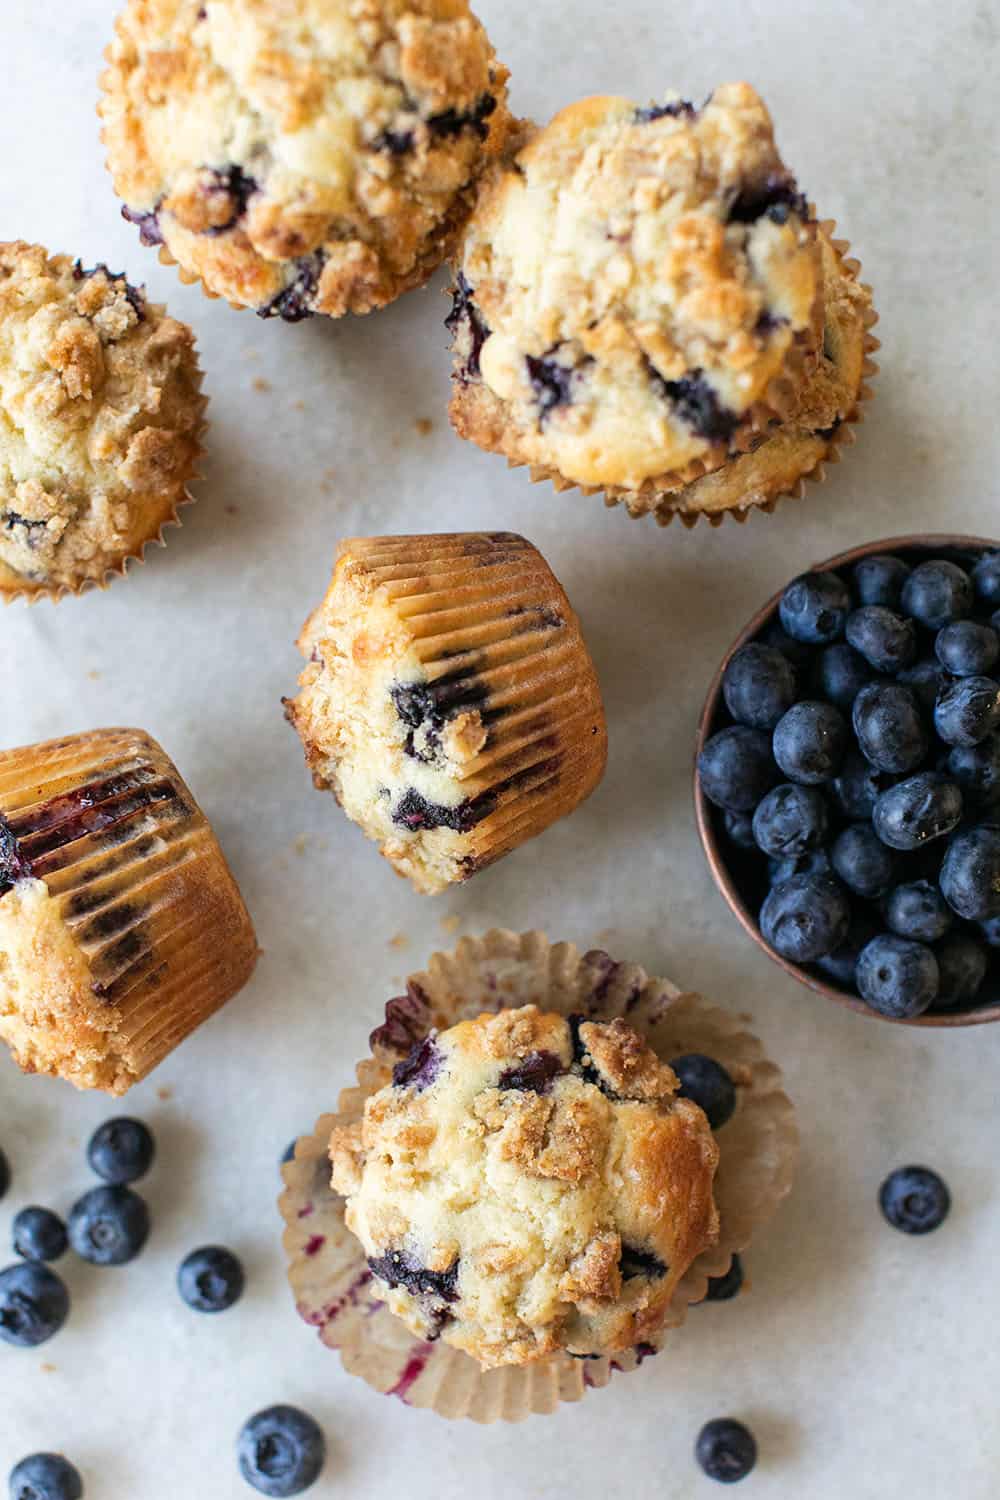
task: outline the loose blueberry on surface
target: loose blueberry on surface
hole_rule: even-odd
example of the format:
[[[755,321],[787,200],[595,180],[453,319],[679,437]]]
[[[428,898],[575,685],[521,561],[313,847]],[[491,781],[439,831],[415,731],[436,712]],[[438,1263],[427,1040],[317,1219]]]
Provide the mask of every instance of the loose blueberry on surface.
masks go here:
[[[1000,732],[994,731],[974,746],[957,746],[951,749],[946,762],[948,777],[960,787],[965,807],[973,812],[982,812],[1000,806]]]
[[[786,711],[794,704],[797,696],[796,673],[788,659],[775,648],[754,642],[743,647],[734,654],[725,670],[722,686],[726,704],[734,720],[754,728],[772,730]]]
[[[935,653],[943,668],[952,675],[960,677],[987,676],[1000,660],[1000,639],[992,627],[969,620],[961,620],[943,627],[935,638]]]
[[[796,578],[784,591],[779,606],[779,615],[783,628],[793,639],[810,644],[827,644],[842,637],[847,616],[851,608],[850,594],[840,578],[834,573],[808,573]]]
[[[708,1278],[704,1302],[726,1301],[733,1298],[741,1291],[744,1280],[744,1273],[741,1259],[738,1253],[733,1255],[728,1270],[720,1276]]]
[[[277,1405],[257,1413],[246,1422],[238,1437],[237,1455],[240,1474],[252,1488],[268,1497],[288,1497],[300,1494],[312,1486],[321,1473],[326,1457],[325,1441],[321,1429],[312,1417],[298,1409],[287,1405]]]
[[[132,1183],[145,1175],[151,1167],[155,1153],[155,1144],[152,1134],[143,1122],[129,1117],[119,1117],[105,1122],[93,1134],[87,1147],[87,1160],[92,1170],[106,1182],[114,1184]]]
[[[892,1019],[909,1019],[920,1015],[934,1003],[939,989],[939,973],[936,959],[932,951],[923,944],[890,934],[881,934],[868,943],[860,954],[856,969],[856,981],[859,993],[871,1008]]]
[[[753,836],[758,847],[765,853],[778,858],[796,856],[816,848],[824,841],[828,828],[827,807],[822,795],[815,788],[786,783],[775,788],[762,799],[753,816]]]
[[[797,875],[773,887],[760,910],[760,930],[765,940],[783,957],[798,964],[813,962],[831,953],[846,940],[850,922],[850,908],[843,890],[834,879],[821,875]]]
[[[852,723],[859,747],[866,758],[880,770],[895,773],[915,770],[928,753],[929,742],[914,695],[910,689],[895,683],[873,683],[862,689],[855,700],[852,712]]]
[[[966,933],[956,931],[935,946],[935,956],[938,964],[940,978],[938,994],[935,1003],[936,1008],[952,1008],[970,1004],[978,993],[986,976],[989,964],[989,956],[985,946]]]
[[[899,867],[898,857],[882,842],[869,823],[856,823],[843,830],[833,843],[830,856],[834,872],[850,890],[867,899],[875,899],[887,893],[896,879]]]
[[[969,576],[954,563],[938,559],[920,563],[905,581],[901,595],[901,606],[904,613],[934,631],[971,613],[973,604],[973,588]]]
[[[866,605],[852,612],[847,618],[845,632],[847,641],[868,663],[876,672],[892,674],[914,663],[917,652],[917,637],[914,622],[881,605]]]
[[[768,881],[772,887],[798,874],[815,874],[832,875],[832,867],[829,854],[826,849],[819,848],[807,851],[801,855],[768,859]]]
[[[972,569],[972,582],[977,599],[992,609],[1000,604],[1000,551],[994,551],[983,556]]]
[[[70,1245],[81,1258],[97,1266],[118,1266],[128,1263],[140,1253],[147,1240],[150,1226],[148,1210],[144,1200],[129,1188],[121,1185],[109,1185],[93,1189],[80,1198],[71,1211],[68,1227]]]
[[[54,1336],[65,1323],[70,1307],[69,1294],[62,1280],[46,1266],[35,1262],[20,1262],[0,1271],[0,1339],[19,1347],[36,1347]]]
[[[13,1248],[16,1254],[29,1261],[52,1262],[60,1258],[68,1247],[66,1227],[58,1216],[46,1208],[32,1205],[21,1210],[14,1219],[12,1231]]]
[[[980,676],[970,676],[946,683],[939,692],[934,711],[934,723],[938,736],[949,745],[972,747],[979,743],[1000,726],[1000,685],[993,679]]]
[[[859,691],[873,679],[873,672],[867,661],[851,646],[843,642],[838,642],[821,650],[816,671],[816,688],[821,696],[834,704],[844,712],[850,709]]]
[[[735,724],[720,731],[708,740],[698,758],[698,769],[701,788],[707,799],[722,808],[736,812],[749,812],[781,778],[771,754],[771,737],[764,731]]]
[[[414,1045],[407,1057],[394,1066],[392,1074],[393,1084],[398,1087],[411,1087],[420,1092],[430,1086],[438,1076],[443,1060],[442,1054],[436,1043],[436,1032],[433,1031]]]
[[[814,786],[832,780],[838,773],[843,763],[848,741],[848,727],[843,715],[831,704],[808,700],[796,704],[785,713],[774,730],[772,744],[774,760],[791,781]]]
[[[181,1262],[177,1277],[178,1290],[184,1302],[194,1310],[205,1313],[218,1313],[229,1309],[238,1301],[244,1291],[245,1279],[243,1267],[239,1259],[227,1248],[216,1246],[204,1246],[193,1251]]]
[[[926,657],[897,673],[897,681],[910,688],[919,706],[928,714],[932,714],[938,695],[948,678],[939,661],[935,658]]]
[[[940,877],[941,890],[952,909],[963,919],[981,922],[1000,915],[1000,829],[989,825],[982,825],[954,835],[943,861]]]
[[[756,849],[757,845],[753,833],[752,816],[745,812],[736,812],[725,809],[722,820],[724,831],[731,842],[744,849]]]
[[[677,1076],[680,1084],[678,1097],[687,1098],[699,1105],[704,1112],[712,1129],[717,1131],[731,1118],[736,1105],[736,1091],[732,1078],[725,1068],[713,1059],[704,1055],[692,1053],[673,1058],[669,1065]]]
[[[851,915],[850,924],[846,938],[833,952],[817,960],[817,966],[825,976],[844,988],[852,989],[856,988],[856,967],[861,952],[877,933],[875,922],[869,912],[863,908],[856,908]]]
[[[911,571],[907,564],[896,556],[886,554],[880,556],[864,558],[855,565],[852,577],[855,592],[863,606],[874,605],[897,609],[900,603],[903,586]]]
[[[62,1455],[50,1453],[37,1453],[27,1457],[17,1464],[10,1476],[10,1500],[81,1500],[84,1492],[81,1478],[75,1467]]]
[[[753,1435],[743,1423],[731,1418],[719,1418],[705,1423],[698,1435],[695,1447],[696,1460],[707,1476],[721,1483],[730,1484],[744,1479],[754,1468],[758,1453],[757,1445]]]
[[[2,1200],[9,1188],[11,1178],[9,1164],[6,1156],[2,1149],[0,1149],[0,1200]]]
[[[928,943],[936,942],[946,934],[953,924],[954,918],[938,887],[927,880],[920,880],[899,885],[889,894],[885,906],[885,915],[888,926],[898,936]]]
[[[830,791],[835,804],[845,817],[853,821],[870,818],[879,796],[896,781],[894,776],[875,767],[852,745],[848,749],[840,772],[831,784]]]
[[[922,772],[896,784],[881,794],[876,802],[872,817],[875,832],[882,843],[894,849],[906,851],[916,849],[928,842],[948,834],[956,828],[962,817],[963,803],[961,791],[955,783],[932,772]]]
[[[920,1166],[907,1166],[895,1170],[886,1177],[879,1190],[879,1206],[888,1223],[898,1230],[911,1235],[926,1234],[938,1228],[947,1216],[951,1205],[950,1192],[941,1177],[933,1170]]]

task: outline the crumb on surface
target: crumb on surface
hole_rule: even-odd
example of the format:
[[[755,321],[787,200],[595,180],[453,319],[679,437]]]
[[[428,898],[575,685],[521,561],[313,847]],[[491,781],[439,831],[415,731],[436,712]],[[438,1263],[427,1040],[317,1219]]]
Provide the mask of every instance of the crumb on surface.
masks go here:
[[[388,946],[396,950],[405,949],[409,944],[409,936],[405,933],[400,932],[393,935],[388,942]]]
[[[455,914],[448,914],[440,918],[440,925],[444,932],[451,934],[457,932],[461,925],[461,918]]]
[[[162,1102],[168,1102],[173,1096],[173,1089],[168,1086],[162,1086],[157,1089],[157,1098]]]
[[[95,669],[89,669],[86,674],[89,681],[99,681],[101,678],[101,673]]]
[[[224,508],[225,513],[229,515],[235,515],[239,514],[239,507],[234,504],[227,504]]]
[[[292,847],[295,853],[300,856],[305,853],[309,842],[307,835],[301,834],[295,838]]]
[[[252,387],[256,392],[264,394],[269,393],[272,389],[271,383],[263,377],[257,375],[252,382]]]
[[[433,430],[433,421],[427,417],[421,417],[416,419],[414,425],[418,434],[422,436],[428,436]]]

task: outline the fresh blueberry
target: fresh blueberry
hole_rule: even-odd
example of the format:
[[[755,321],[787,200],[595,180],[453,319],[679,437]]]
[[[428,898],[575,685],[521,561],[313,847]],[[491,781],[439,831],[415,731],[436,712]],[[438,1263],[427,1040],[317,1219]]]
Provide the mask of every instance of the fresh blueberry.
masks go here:
[[[898,936],[932,944],[943,937],[953,924],[953,916],[938,887],[926,879],[898,885],[889,895],[885,907],[885,915],[888,926]]]
[[[921,772],[894,785],[879,796],[872,817],[875,832],[882,843],[894,849],[907,851],[916,849],[930,841],[948,834],[960,823],[963,809],[962,794],[957,785],[933,772]]]
[[[834,879],[821,875],[797,875],[771,888],[760,911],[760,930],[765,939],[779,954],[795,963],[810,963],[830,954],[843,943],[847,936],[850,920],[850,908],[843,890]]]
[[[723,827],[726,835],[732,843],[743,849],[756,849],[756,842],[753,835],[753,829],[752,816],[746,812],[737,812],[727,810],[723,812]]]
[[[980,676],[971,676],[947,683],[940,692],[934,709],[934,723],[939,737],[950,745],[973,746],[979,743],[1000,726],[1000,686],[995,680]]]
[[[889,773],[881,771],[871,764],[854,746],[849,746],[840,774],[832,781],[830,789],[834,803],[844,816],[852,821],[870,818],[878,797],[894,783],[896,778]]]
[[[19,1347],[35,1347],[54,1336],[64,1324],[69,1312],[69,1294],[62,1280],[46,1266],[36,1262],[20,1262],[0,1271],[0,1339]]]
[[[855,700],[852,712],[853,727],[861,751],[870,762],[880,770],[897,773],[916,769],[928,752],[928,738],[913,693],[907,687],[892,683],[873,683],[862,689]]]
[[[15,1467],[10,1476],[10,1500],[80,1500],[84,1492],[81,1478],[75,1467],[61,1455],[49,1453],[37,1453],[25,1458]]]
[[[827,849],[818,848],[807,851],[800,855],[768,859],[768,874],[769,884],[773,886],[800,874],[832,874],[832,867]]]
[[[782,627],[793,639],[810,644],[827,644],[843,636],[847,614],[851,608],[850,594],[840,578],[832,572],[805,573],[791,582],[784,591],[778,608]]]
[[[917,702],[926,713],[932,714],[939,693],[947,680],[947,675],[936,657],[926,657],[919,660],[915,664],[900,671],[897,675],[897,681],[911,689]]]
[[[301,1494],[313,1484],[319,1476],[325,1461],[325,1441],[319,1426],[311,1416],[292,1406],[278,1405],[257,1413],[246,1422],[238,1437],[237,1452],[240,1473],[250,1486],[267,1497],[287,1497]]]
[[[704,1302],[730,1301],[741,1291],[744,1280],[744,1273],[741,1259],[738,1253],[734,1253],[727,1271],[720,1276],[708,1278]]]
[[[911,571],[903,560],[893,555],[886,555],[864,558],[855,565],[852,577],[855,592],[863,606],[875,605],[897,610],[901,599],[903,586]]]
[[[975,998],[986,976],[990,957],[984,945],[966,933],[958,932],[951,934],[935,946],[935,956],[939,967],[940,983],[935,1004],[937,1008],[953,1008],[971,1003]]]
[[[745,646],[735,653],[726,667],[722,686],[726,704],[734,720],[754,728],[772,730],[782,716],[797,699],[796,672],[788,660],[778,649],[754,642]]]
[[[725,1484],[735,1483],[745,1478],[754,1468],[758,1453],[756,1441],[750,1431],[743,1423],[731,1418],[719,1418],[705,1423],[698,1435],[695,1447],[695,1456],[699,1465],[708,1477]]]
[[[1000,551],[995,551],[986,554],[978,561],[972,571],[973,586],[977,597],[991,610],[1000,605]]]
[[[244,1290],[245,1280],[243,1267],[239,1259],[227,1248],[216,1246],[205,1246],[191,1252],[180,1264],[177,1279],[178,1289],[184,1302],[194,1310],[205,1313],[218,1313],[229,1309],[238,1301]]]
[[[967,574],[954,563],[943,560],[929,560],[918,565],[904,582],[901,597],[901,605],[904,613],[930,629],[938,630],[945,625],[970,615],[973,603],[973,590],[971,581]]]
[[[721,730],[708,740],[698,758],[698,767],[701,789],[708,800],[725,809],[737,812],[749,812],[781,778],[771,754],[771,738],[765,731],[736,725]]]
[[[105,1122],[93,1134],[87,1147],[87,1160],[92,1170],[105,1181],[112,1184],[132,1183],[145,1175],[151,1167],[155,1152],[155,1144],[151,1132],[143,1122],[129,1117],[119,1117]]]
[[[818,658],[816,673],[816,686],[820,695],[844,711],[849,711],[858,692],[872,680],[874,674],[865,659],[851,646],[843,642],[838,642],[823,649]]]
[[[951,749],[946,762],[948,775],[961,789],[965,806],[972,811],[981,812],[1000,806],[1000,731],[993,731],[975,746],[957,746]]]
[[[875,899],[885,894],[892,886],[898,874],[898,857],[882,842],[869,823],[855,823],[843,830],[832,844],[831,861],[834,871],[848,888],[866,899]]]
[[[941,890],[952,909],[963,919],[981,922],[1000,915],[1000,829],[986,824],[954,835],[945,856],[940,875]]]
[[[43,1207],[29,1206],[19,1212],[14,1219],[12,1234],[14,1252],[28,1261],[51,1262],[60,1258],[68,1247],[67,1232],[62,1220],[54,1213]]]
[[[68,1228],[70,1245],[81,1258],[97,1266],[116,1266],[128,1263],[139,1254],[146,1242],[150,1227],[147,1207],[143,1199],[129,1188],[122,1185],[108,1185],[89,1190],[74,1206],[70,1215]]]
[[[9,1188],[11,1177],[9,1165],[7,1158],[2,1149],[0,1149],[0,1200],[2,1200]]]
[[[789,661],[797,674],[804,672],[812,659],[812,651],[809,645],[790,636],[782,626],[779,617],[773,617],[762,630],[759,639],[762,644],[773,647]]]
[[[873,919],[868,911],[859,907],[852,912],[847,937],[833,952],[817,960],[817,966],[823,974],[845,989],[856,988],[856,967],[860,953],[876,934],[877,930]]]
[[[892,1019],[909,1019],[922,1014],[936,1000],[939,984],[938,965],[933,952],[923,944],[889,934],[882,934],[871,940],[860,953],[856,969],[856,980],[858,991],[871,1008]]]
[[[893,674],[913,663],[916,656],[917,646],[916,628],[912,620],[907,619],[881,605],[865,605],[848,615],[845,628],[847,641],[868,663],[876,672]]]
[[[938,1228],[947,1216],[951,1205],[950,1193],[941,1177],[933,1170],[920,1166],[907,1166],[895,1170],[886,1177],[879,1190],[879,1206],[885,1218],[892,1227],[911,1235],[925,1234]]]
[[[779,767],[792,782],[814,785],[832,780],[841,769],[848,742],[848,727],[844,716],[831,704],[805,700],[793,706],[780,720],[773,733],[773,755]]]
[[[826,836],[828,825],[827,807],[821,793],[814,788],[786,783],[775,788],[762,799],[753,816],[753,833],[756,844],[764,852],[777,858],[799,855],[820,845]]]
[[[952,675],[959,677],[987,676],[995,667],[1000,656],[1000,639],[992,627],[969,620],[960,620],[943,627],[935,637],[935,652],[943,668]]]
[[[731,1118],[736,1105],[736,1090],[730,1074],[715,1060],[702,1054],[690,1053],[671,1059],[670,1064],[680,1083],[679,1096],[693,1101],[703,1110],[712,1129],[717,1131]]]

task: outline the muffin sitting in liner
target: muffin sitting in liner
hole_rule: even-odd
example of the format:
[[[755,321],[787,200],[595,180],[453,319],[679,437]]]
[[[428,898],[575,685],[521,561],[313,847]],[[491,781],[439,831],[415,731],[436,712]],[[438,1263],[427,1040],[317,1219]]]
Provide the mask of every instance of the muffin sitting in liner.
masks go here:
[[[252,923],[214,834],[172,762],[149,736],[138,730],[112,728],[0,753],[0,1035],[23,1070],[60,1076],[80,1088],[123,1094],[248,981],[258,952]]]
[[[119,572],[178,515],[200,456],[205,403],[191,330],[103,265],[88,269],[65,255],[49,257],[42,247],[17,242],[0,244],[0,480],[0,597],[60,595],[103,582],[111,571]]]
[[[282,5],[249,0],[129,0],[108,51],[101,106],[109,166],[125,217],[138,224],[144,244],[160,245],[188,281],[200,278],[207,293],[291,322],[318,312],[334,317],[371,311],[424,282],[447,255],[472,206],[477,178],[502,147],[511,122],[506,103],[506,69],[497,63],[489,39],[464,0],[292,0]]]
[[[473,874],[573,810],[598,785],[606,761],[606,729],[597,679],[577,621],[564,592],[539,553],[524,538],[508,533],[467,534],[355,539],[341,543],[330,591],[305,626],[298,646],[307,660],[297,697],[286,702],[286,713],[302,739],[315,784],[333,791],[346,813],[377,841],[384,856],[422,892],[437,892]]]
[[[768,110],[749,84],[719,87],[700,109],[677,97],[647,109],[620,98],[588,98],[562,111],[515,155],[490,171],[456,259],[457,289],[452,318],[455,360],[452,419],[459,433],[565,488],[600,489],[648,510],[658,494],[720,465],[769,421],[786,414],[816,354],[822,303],[815,229],[807,204],[777,152]]]
[[[719,1222],[711,1191],[719,1151],[702,1109],[676,1096],[678,1078],[621,1018],[606,1023],[548,1014],[531,1005],[460,1023],[439,1035],[431,1034],[394,1071],[392,1084],[368,1098],[362,1122],[335,1130],[330,1144],[334,1188],[347,1197],[346,1224],[363,1243],[369,1267],[385,1288],[388,1305],[417,1335],[465,1350],[484,1367],[526,1364],[561,1350],[584,1357],[632,1348],[660,1329],[679,1282],[695,1257],[715,1241]]]

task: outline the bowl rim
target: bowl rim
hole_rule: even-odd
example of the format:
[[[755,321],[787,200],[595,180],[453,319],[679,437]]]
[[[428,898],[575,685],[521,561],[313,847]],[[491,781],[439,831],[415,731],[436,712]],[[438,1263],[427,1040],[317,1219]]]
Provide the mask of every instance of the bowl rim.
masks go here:
[[[729,873],[713,825],[711,807],[701,788],[697,762],[720,704],[723,674],[736,651],[756,637],[775,614],[786,585],[779,589],[758,609],[727,650],[710,683],[698,723],[694,755],[693,784],[696,822],[702,847],[714,881],[734,916],[753,941],[787,974],[817,994],[865,1017],[892,1025],[940,1029],[981,1025],[1000,1020],[1000,1002],[963,1012],[925,1013],[913,1018],[891,1018],[872,1009],[861,998],[840,989],[788,960],[767,943]],[[978,548],[1000,550],[1000,540],[959,533],[915,533],[883,538],[852,547],[800,571],[807,572],[834,570],[848,566],[870,556],[899,551]]]

